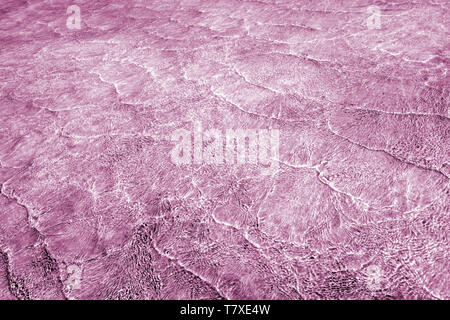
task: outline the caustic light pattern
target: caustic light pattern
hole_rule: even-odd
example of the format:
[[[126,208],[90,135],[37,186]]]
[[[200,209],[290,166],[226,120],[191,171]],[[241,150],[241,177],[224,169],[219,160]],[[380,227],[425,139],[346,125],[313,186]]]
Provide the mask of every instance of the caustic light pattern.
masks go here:
[[[448,1],[315,0],[172,0],[158,1],[98,0],[2,0],[0,8],[0,299],[450,299],[449,227],[450,127],[449,116],[450,6]]]

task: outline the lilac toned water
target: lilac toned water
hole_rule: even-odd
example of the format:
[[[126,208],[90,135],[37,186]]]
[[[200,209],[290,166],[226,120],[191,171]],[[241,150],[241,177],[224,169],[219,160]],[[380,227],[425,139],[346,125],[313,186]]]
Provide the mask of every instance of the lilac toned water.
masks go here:
[[[0,299],[449,299],[450,159],[450,74],[450,6],[448,1],[272,1],[194,0],[166,1],[2,0],[0,10]]]

